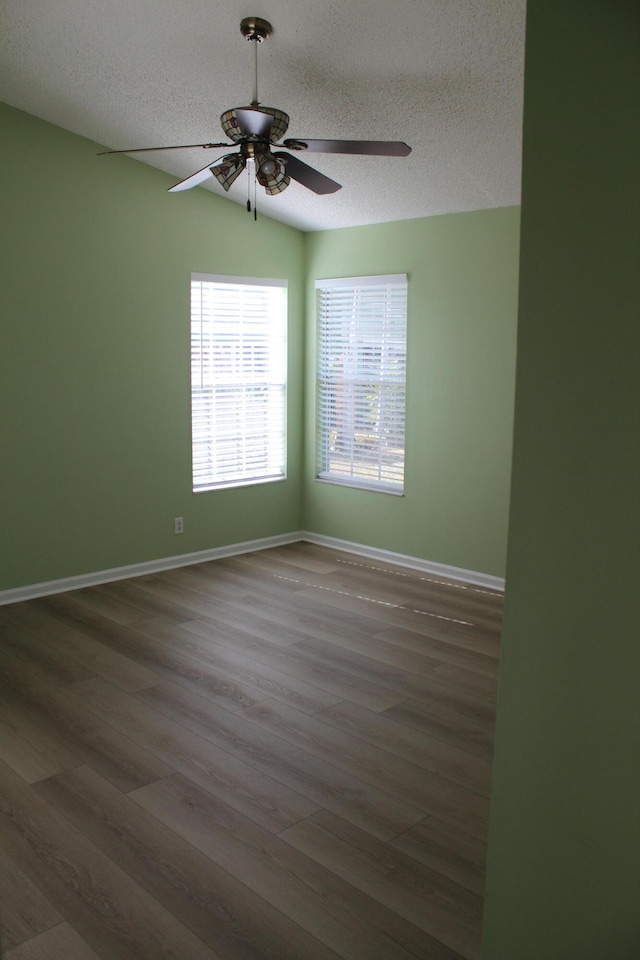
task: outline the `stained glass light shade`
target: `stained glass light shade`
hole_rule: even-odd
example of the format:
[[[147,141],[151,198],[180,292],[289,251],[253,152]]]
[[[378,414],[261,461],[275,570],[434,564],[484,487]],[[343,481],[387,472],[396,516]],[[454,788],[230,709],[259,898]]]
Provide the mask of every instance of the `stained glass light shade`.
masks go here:
[[[264,166],[259,165],[256,172],[256,178],[261,185],[265,188],[265,192],[270,195],[275,195],[282,192],[290,184],[290,177],[286,174],[284,164],[279,160],[270,156],[269,159],[273,159],[275,167],[274,172],[265,172]]]
[[[240,129],[236,114],[236,110],[254,110],[257,108],[250,106],[246,107],[234,108],[227,111],[221,115],[220,120],[224,132],[228,138],[235,142],[239,142],[245,137]],[[259,112],[271,115],[273,118],[273,122],[271,130],[270,139],[273,143],[278,141],[286,134],[289,124],[289,116],[281,110],[274,108],[259,106]]]
[[[216,164],[209,169],[223,187],[227,191],[245,167],[245,160],[240,153],[225,156]]]

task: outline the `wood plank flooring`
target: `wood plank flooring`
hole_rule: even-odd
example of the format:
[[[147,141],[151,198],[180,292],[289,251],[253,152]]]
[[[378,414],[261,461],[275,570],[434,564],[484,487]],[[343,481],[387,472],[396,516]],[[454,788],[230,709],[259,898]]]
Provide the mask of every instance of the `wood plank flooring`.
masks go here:
[[[479,959],[502,595],[309,544],[294,545],[0,607],[0,927],[4,960],[442,960]]]

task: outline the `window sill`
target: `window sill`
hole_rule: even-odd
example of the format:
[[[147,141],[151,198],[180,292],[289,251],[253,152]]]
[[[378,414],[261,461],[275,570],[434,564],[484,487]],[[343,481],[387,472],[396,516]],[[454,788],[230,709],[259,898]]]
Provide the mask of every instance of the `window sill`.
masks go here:
[[[229,482],[222,482],[200,487],[191,491],[195,494],[198,494],[221,490],[226,490],[273,483],[283,482],[287,480],[287,476],[270,477],[251,479],[246,479]]]
[[[388,494],[398,497],[404,497],[404,488],[398,488],[390,485],[386,486],[385,485],[362,482],[349,479],[342,480],[338,478],[325,476],[315,476],[315,481],[319,483],[345,487],[370,492]]]

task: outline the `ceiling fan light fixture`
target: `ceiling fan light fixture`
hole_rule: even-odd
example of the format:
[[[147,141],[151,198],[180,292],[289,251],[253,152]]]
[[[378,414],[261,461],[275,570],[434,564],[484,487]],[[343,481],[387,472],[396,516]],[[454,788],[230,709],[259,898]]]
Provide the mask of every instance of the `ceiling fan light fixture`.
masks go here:
[[[278,164],[274,157],[269,155],[262,160],[260,164],[260,171],[266,176],[272,176],[276,171]]]
[[[267,194],[274,195],[282,192],[290,184],[290,179],[286,174],[284,165],[279,158],[268,153],[256,158],[256,180],[265,190]]]
[[[292,179],[288,176],[284,174],[281,178],[275,179],[270,179],[269,183],[265,187],[265,192],[269,195],[274,196],[284,191],[289,185]]]
[[[226,192],[231,186],[245,167],[246,161],[244,157],[240,154],[231,154],[222,158],[222,160],[211,166],[210,171]]]

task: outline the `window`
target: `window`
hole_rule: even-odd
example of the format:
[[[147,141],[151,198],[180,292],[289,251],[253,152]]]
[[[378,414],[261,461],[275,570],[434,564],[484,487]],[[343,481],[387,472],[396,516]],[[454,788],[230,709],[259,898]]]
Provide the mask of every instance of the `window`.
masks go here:
[[[191,362],[193,491],[197,492],[223,487],[279,480],[285,478],[286,365],[287,288],[284,280],[224,277],[193,274],[191,285]]]
[[[395,493],[402,493],[404,485],[404,450],[407,275],[395,275],[324,280],[316,280],[318,309],[317,432],[318,479],[326,480]]]

